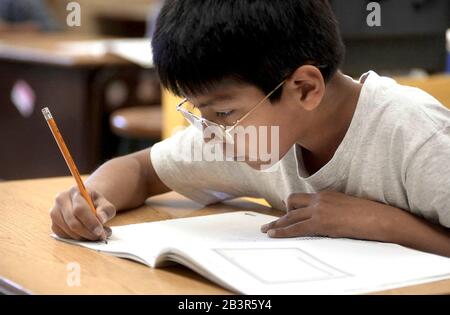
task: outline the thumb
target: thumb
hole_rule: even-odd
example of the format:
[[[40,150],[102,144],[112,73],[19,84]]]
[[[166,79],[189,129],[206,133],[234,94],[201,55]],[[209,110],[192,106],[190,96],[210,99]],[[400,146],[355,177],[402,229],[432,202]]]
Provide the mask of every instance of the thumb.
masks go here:
[[[112,229],[109,227],[104,227],[105,232],[108,239],[112,234]]]
[[[100,202],[98,205],[96,210],[97,216],[101,223],[104,224],[110,220],[115,216],[116,212],[116,208],[110,203],[105,200],[105,202]]]

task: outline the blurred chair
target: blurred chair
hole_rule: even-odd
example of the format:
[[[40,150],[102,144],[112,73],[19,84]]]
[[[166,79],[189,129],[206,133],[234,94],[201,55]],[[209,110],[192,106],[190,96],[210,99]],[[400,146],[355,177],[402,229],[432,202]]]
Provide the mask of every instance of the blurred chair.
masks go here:
[[[421,78],[397,77],[394,79],[400,84],[419,88],[425,91],[430,94],[438,100],[448,108],[450,109],[450,75],[446,75],[435,75],[427,77]]]
[[[163,139],[167,138],[171,136],[182,128],[189,125],[183,116],[176,110],[176,106],[181,100],[181,98],[174,95],[167,90],[163,89],[162,94],[162,102],[163,118],[162,135]]]
[[[125,154],[145,148],[161,139],[162,127],[162,111],[161,106],[157,105],[151,106],[139,106],[123,108],[114,111],[110,117],[110,126],[113,133],[121,138],[121,141],[119,145],[119,154]]]

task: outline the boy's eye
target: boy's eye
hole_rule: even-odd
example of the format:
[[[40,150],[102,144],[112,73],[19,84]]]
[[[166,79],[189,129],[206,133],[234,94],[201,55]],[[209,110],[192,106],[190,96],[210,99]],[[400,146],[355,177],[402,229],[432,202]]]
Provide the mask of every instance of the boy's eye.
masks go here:
[[[214,113],[216,114],[216,117],[220,118],[224,118],[229,116],[235,111],[233,110],[229,110],[231,111],[222,112],[218,112]]]

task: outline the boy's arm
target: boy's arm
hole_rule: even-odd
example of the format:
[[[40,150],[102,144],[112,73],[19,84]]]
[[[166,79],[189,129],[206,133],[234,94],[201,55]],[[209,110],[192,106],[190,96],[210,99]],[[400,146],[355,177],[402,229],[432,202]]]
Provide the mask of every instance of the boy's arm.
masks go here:
[[[450,167],[448,161],[450,154],[450,126],[447,126],[437,132],[418,147],[404,162],[406,167],[402,175],[409,208],[412,212],[381,203],[354,197],[335,192],[321,192],[317,194],[293,194],[288,201],[288,207],[289,213],[281,219],[275,225],[278,229],[269,233],[279,237],[312,234],[317,233],[322,235],[373,240],[396,243],[409,247],[450,257]],[[425,218],[433,218],[437,224],[430,223]],[[263,227],[263,231],[267,231],[273,227]],[[424,218],[414,215],[414,213],[422,214]]]
[[[118,211],[136,207],[142,205],[148,197],[170,191],[168,187],[164,185],[157,175],[150,160],[150,149],[146,149],[138,152],[110,160],[101,166],[86,180],[85,184],[88,189],[96,191],[103,195],[107,200],[113,204]]]
[[[85,183],[96,208],[96,216],[92,213],[86,202],[79,192],[76,186],[60,193],[56,198],[55,203],[50,213],[52,221],[52,229],[54,233],[61,237],[79,240],[94,240],[105,239],[110,231],[104,228],[103,224],[113,218],[118,210],[136,207],[142,204],[150,196],[167,192],[170,190],[158,177],[152,165],[150,158],[150,148],[132,154],[110,160],[104,164],[91,175]]]
[[[450,229],[429,222],[412,214],[407,211],[377,202],[349,196],[338,192],[326,191],[314,194],[308,194],[300,193],[291,195],[288,200],[288,213],[279,219],[262,227],[262,231],[273,237],[291,237],[317,235],[333,237],[344,237],[379,241],[395,243],[419,250],[450,257]]]

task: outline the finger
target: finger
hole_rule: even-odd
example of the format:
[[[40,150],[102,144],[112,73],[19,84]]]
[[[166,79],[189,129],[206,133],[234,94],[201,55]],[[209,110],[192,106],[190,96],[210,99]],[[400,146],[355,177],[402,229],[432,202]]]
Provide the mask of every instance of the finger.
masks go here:
[[[51,229],[52,227],[52,231],[58,236],[62,238],[70,238],[70,234],[69,236],[62,228],[60,228],[57,224],[53,223]]]
[[[65,222],[62,216],[60,208],[57,207],[59,206],[55,206],[53,210],[52,208],[51,214],[53,225],[58,226],[66,235],[75,240],[82,240],[82,238],[78,235],[72,232]]]
[[[95,201],[94,203],[96,207],[97,211],[97,216],[101,223],[104,224],[113,218],[116,214],[116,208],[109,202],[106,199],[102,198],[100,199]]]
[[[276,228],[274,229],[270,229],[267,233],[269,237],[276,238],[298,237],[301,236],[311,236],[315,235],[315,234],[312,228],[311,220],[306,220],[284,227]]]
[[[66,203],[70,203],[70,205],[66,205],[61,208],[61,212],[65,225],[69,228],[71,232],[78,235],[85,239],[90,240],[96,240],[100,239],[103,232],[102,230],[100,235],[97,235],[88,230],[78,219],[74,216],[72,207],[72,201],[70,200]],[[75,198],[78,193],[76,193]],[[82,199],[81,195],[80,196]]]
[[[309,206],[312,200],[314,194],[302,193],[295,193],[290,195],[289,195],[287,199],[287,210],[289,211]]]
[[[81,194],[77,193],[73,196],[72,202],[73,214],[76,219],[85,227],[94,238],[88,238],[93,240],[100,238],[105,238],[106,236],[102,225],[99,220],[90,208],[87,202]]]
[[[288,212],[287,214],[277,220],[271,222],[262,226],[261,229],[262,232],[265,233],[269,230],[275,228],[283,227],[291,225],[297,222],[300,222],[308,219],[311,218],[312,212],[312,210],[308,208],[301,208],[303,209],[299,209]]]
[[[107,238],[109,238],[112,234],[112,229],[109,227],[104,227],[106,234]]]
[[[279,219],[268,223],[261,226],[261,232],[265,233],[275,225],[275,224]]]
[[[94,206],[95,204],[95,200],[96,200],[102,197],[98,192],[94,190],[90,191],[91,190],[87,189],[90,195],[92,200],[94,201]]]

